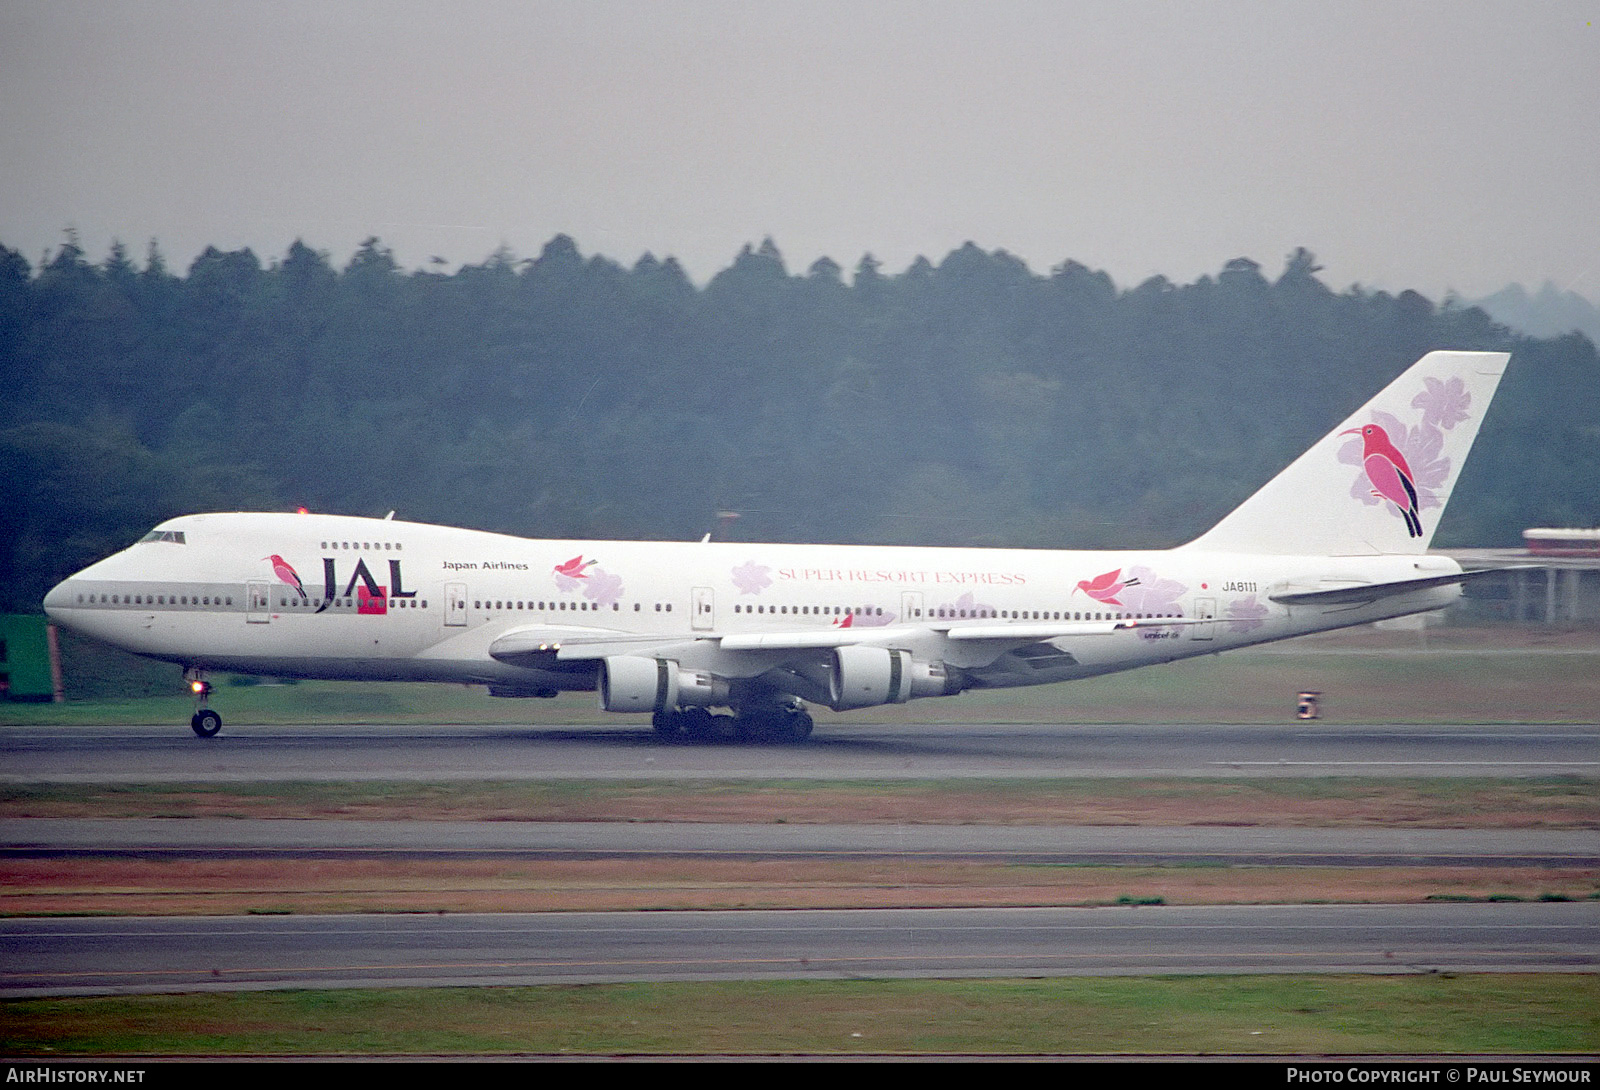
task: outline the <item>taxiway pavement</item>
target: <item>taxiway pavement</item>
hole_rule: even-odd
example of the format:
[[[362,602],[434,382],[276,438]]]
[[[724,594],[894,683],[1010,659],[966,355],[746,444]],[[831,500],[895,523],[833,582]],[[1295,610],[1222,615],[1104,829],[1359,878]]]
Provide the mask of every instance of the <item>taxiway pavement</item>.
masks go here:
[[[29,919],[0,920],[0,992],[2,996],[397,986],[507,985],[630,980],[1253,973],[1593,972],[1600,968],[1600,903],[1556,904],[863,910],[364,916]]]
[[[1422,725],[1354,726],[1310,722],[1269,726],[1201,725],[939,724],[823,725],[806,745],[664,744],[639,727],[371,726],[229,726],[215,739],[196,739],[186,726],[0,727],[0,781],[78,783],[382,780],[713,779],[767,778],[852,779],[1128,777],[1479,776],[1600,776],[1600,725]]]

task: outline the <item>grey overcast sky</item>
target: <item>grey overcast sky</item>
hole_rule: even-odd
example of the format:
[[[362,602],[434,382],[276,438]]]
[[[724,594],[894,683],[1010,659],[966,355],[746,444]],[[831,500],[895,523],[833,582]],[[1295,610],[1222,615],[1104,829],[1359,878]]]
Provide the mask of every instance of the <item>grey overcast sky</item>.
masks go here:
[[[0,241],[35,261],[72,226],[95,261],[118,238],[141,260],[152,237],[180,270],[207,244],[278,260],[297,236],[342,264],[363,237],[379,235],[404,266],[481,261],[501,244],[530,257],[556,232],[628,265],[645,252],[677,256],[700,282],[727,264],[743,244],[771,235],[795,272],[826,254],[850,270],[866,251],[895,271],[921,253],[936,261],[966,240],[1016,253],[1040,273],[1069,258],[1106,270],[1124,287],[1158,272],[1184,282],[1247,255],[1274,275],[1297,244],[1317,252],[1329,283],[1479,295],[1519,280],[1600,296],[1600,0],[1090,2],[489,0],[443,3],[355,0],[0,0]]]

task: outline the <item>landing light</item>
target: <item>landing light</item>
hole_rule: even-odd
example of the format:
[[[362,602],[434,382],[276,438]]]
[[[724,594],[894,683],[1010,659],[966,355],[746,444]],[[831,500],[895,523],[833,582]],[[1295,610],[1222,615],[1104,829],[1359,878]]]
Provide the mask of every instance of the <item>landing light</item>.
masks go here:
[[[206,695],[213,691],[210,683],[202,680],[195,680],[191,682],[191,688],[194,693],[198,695]]]

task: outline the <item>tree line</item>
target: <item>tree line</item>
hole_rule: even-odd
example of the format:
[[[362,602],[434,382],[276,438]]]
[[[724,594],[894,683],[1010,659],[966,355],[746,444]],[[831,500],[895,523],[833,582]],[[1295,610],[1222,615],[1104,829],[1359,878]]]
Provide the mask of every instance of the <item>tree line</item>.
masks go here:
[[[1435,544],[1513,545],[1526,525],[1600,522],[1600,358],[1584,336],[1528,339],[1455,302],[1323,284],[1313,254],[1297,249],[1273,279],[1246,257],[1185,285],[1157,276],[1128,289],[1070,259],[1041,275],[1011,254],[968,245],[892,274],[868,255],[850,273],[826,257],[793,274],[771,240],[745,248],[701,288],[672,260],[646,255],[628,268],[558,235],[526,261],[504,249],[453,272],[402,269],[378,239],[367,240],[343,268],[298,240],[280,260],[209,248],[176,275],[153,244],[141,263],[119,245],[95,262],[71,238],[37,264],[0,245],[0,608],[32,611],[51,582],[135,539],[164,517],[204,510],[297,508],[440,522],[533,536],[689,539],[710,530],[723,510],[741,515],[719,533],[748,540],[1071,547],[1170,546],[1198,534],[1428,349],[1510,349],[1515,359]]]

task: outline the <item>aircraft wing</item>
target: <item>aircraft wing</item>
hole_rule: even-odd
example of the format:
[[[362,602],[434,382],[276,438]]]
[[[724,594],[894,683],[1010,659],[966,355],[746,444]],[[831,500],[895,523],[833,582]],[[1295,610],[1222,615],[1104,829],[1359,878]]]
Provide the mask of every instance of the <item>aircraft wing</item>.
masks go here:
[[[1459,583],[1511,570],[1525,570],[1538,566],[1530,565],[1511,568],[1480,569],[1424,578],[1345,586],[1329,589],[1300,591],[1292,590],[1267,595],[1271,601],[1285,605],[1364,605],[1386,598]]]
[[[548,655],[552,652],[561,660],[597,659],[614,655],[643,654],[702,641],[712,643],[724,652],[808,652],[854,645],[900,646],[941,638],[969,645],[987,641],[997,645],[996,655],[1011,645],[1020,646],[1050,639],[1111,634],[1136,628],[1156,628],[1205,623],[1194,617],[1111,621],[965,625],[951,624],[904,625],[730,634],[704,633],[632,634],[619,631],[558,626],[531,626],[504,634],[489,647],[491,656],[504,662],[532,654]]]

